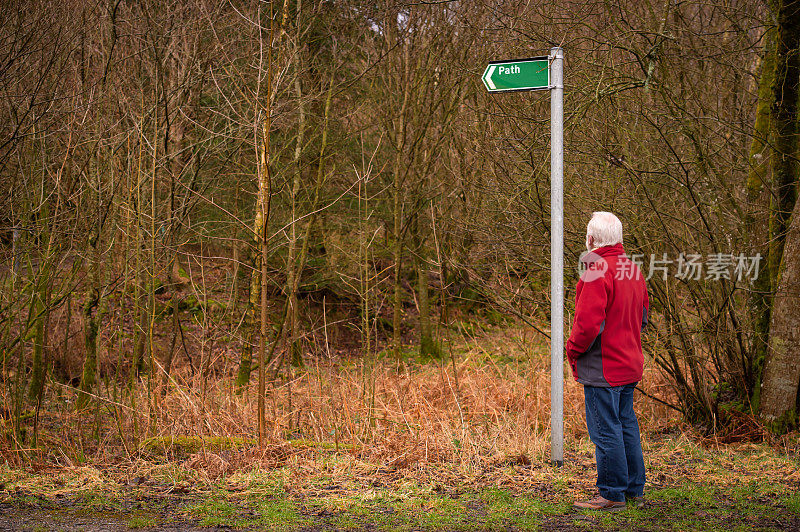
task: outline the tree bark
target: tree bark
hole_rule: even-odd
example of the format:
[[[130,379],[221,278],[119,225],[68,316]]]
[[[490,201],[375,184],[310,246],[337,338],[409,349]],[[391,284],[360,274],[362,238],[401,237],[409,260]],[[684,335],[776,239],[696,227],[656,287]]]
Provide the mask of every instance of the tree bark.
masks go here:
[[[785,0],[778,3],[778,24],[776,36],[776,52],[773,91],[772,121],[774,140],[773,175],[774,185],[774,197],[770,223],[771,241],[769,259],[769,271],[773,290],[777,288],[778,278],[789,219],[795,204],[798,165],[795,157],[797,152],[797,126],[798,82],[800,75],[800,0]]]
[[[51,260],[49,255],[43,263],[39,276],[35,298],[34,310],[36,318],[31,375],[31,382],[29,392],[29,399],[34,402],[39,399],[43,391],[46,373],[45,352],[45,347],[47,340],[50,300],[50,292],[49,288],[50,278]]]
[[[394,270],[393,330],[393,355],[399,365],[401,361],[401,349],[402,337],[401,333],[402,309],[402,263],[403,241],[402,227],[403,217],[403,182],[404,173],[401,168],[406,142],[407,112],[410,90],[409,43],[403,42],[403,64],[402,69],[403,99],[398,118],[399,123],[395,139],[396,149],[396,157],[394,162],[393,175],[393,230],[395,239],[393,248]]]
[[[747,197],[746,230],[749,240],[749,248],[752,256],[761,255],[763,264],[769,262],[769,240],[768,215],[770,199],[771,181],[770,117],[774,96],[772,87],[775,74],[775,30],[769,30],[765,36],[764,55],[762,60],[754,131],[749,160],[750,168],[746,182]],[[748,309],[753,319],[752,328],[753,332],[750,344],[750,353],[744,369],[746,385],[752,387],[745,392],[750,397],[753,410],[757,411],[759,407],[762,372],[766,357],[769,335],[770,313],[771,281],[769,271],[762,271],[753,283],[748,298]]]
[[[297,261],[298,243],[297,229],[298,221],[298,198],[300,190],[302,177],[302,168],[301,159],[305,136],[306,118],[300,74],[300,19],[301,1],[297,2],[297,29],[292,63],[294,68],[294,85],[298,107],[298,129],[293,159],[293,179],[291,189],[291,219],[290,236],[288,248],[286,288],[288,300],[287,315],[288,334],[287,334],[291,363],[298,366],[303,366],[302,352],[297,338],[298,312],[297,288],[302,271]],[[284,19],[288,11],[284,5]]]
[[[430,314],[429,292],[428,279],[428,264],[422,252],[424,247],[421,245],[417,264],[418,284],[419,316],[419,323],[420,345],[419,350],[421,356],[429,356],[437,358],[441,356],[441,351],[434,338]]]
[[[79,410],[88,406],[90,394],[93,390],[96,378],[97,358],[97,339],[99,326],[95,310],[99,305],[100,300],[99,277],[99,228],[97,233],[91,235],[89,239],[90,252],[87,296],[83,308],[84,334],[84,343],[86,351],[80,383],[80,392],[76,405]]]
[[[769,342],[761,395],[761,415],[766,421],[775,422],[797,414],[795,409],[800,371],[800,316],[796,311],[798,300],[797,286],[800,281],[800,262],[797,258],[800,247],[800,215],[796,203],[796,190],[798,179],[797,149],[798,145],[797,123],[798,115],[797,101],[800,88],[800,0],[778,2],[778,23],[776,37],[776,56],[772,121],[775,146],[773,160],[774,198],[770,227],[771,241],[769,259],[769,271],[772,287],[776,291],[772,305]],[[780,430],[782,423],[774,428]]]
[[[800,301],[800,212],[800,201],[795,207],[785,245],[779,283],[774,299],[771,317],[768,357],[764,372],[761,407],[761,416],[769,422],[779,422],[774,428],[780,431],[797,419],[797,409],[798,385],[800,381],[800,315],[797,311]]]

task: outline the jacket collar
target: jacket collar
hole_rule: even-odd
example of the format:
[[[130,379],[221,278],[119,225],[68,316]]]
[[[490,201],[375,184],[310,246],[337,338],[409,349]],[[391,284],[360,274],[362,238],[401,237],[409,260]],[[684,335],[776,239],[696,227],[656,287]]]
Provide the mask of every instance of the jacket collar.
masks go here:
[[[596,248],[586,255],[587,257],[593,255],[602,257],[624,255],[625,253],[623,246],[620,242],[618,244]]]

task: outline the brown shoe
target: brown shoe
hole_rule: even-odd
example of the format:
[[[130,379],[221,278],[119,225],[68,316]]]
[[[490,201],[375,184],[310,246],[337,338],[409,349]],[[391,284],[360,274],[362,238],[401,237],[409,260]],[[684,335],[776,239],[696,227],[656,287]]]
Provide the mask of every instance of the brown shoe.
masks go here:
[[[573,504],[574,508],[582,510],[618,511],[626,509],[626,503],[608,500],[601,496],[598,496],[597,498],[586,501],[580,501]]]

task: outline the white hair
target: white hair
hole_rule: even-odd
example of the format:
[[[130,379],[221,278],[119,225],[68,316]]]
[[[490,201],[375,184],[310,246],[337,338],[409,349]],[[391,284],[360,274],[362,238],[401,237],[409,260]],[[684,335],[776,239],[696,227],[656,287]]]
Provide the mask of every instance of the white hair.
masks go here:
[[[593,240],[593,248],[613,245],[622,243],[623,239],[622,232],[622,225],[619,219],[613,213],[600,211],[601,212],[593,212],[592,217],[587,225],[587,248],[588,246],[588,238],[591,236]]]

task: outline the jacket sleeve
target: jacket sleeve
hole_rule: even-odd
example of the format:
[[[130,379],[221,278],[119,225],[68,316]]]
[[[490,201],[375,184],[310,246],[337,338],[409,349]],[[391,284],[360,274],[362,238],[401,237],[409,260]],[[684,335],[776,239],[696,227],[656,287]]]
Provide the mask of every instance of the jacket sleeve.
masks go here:
[[[606,277],[601,277],[590,282],[584,283],[581,290],[577,291],[574,321],[571,333],[566,345],[567,358],[573,362],[588,350],[591,345],[600,333],[604,323],[609,291]]]

